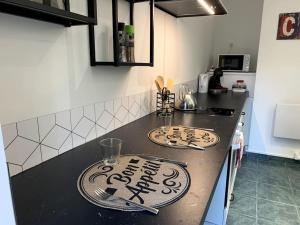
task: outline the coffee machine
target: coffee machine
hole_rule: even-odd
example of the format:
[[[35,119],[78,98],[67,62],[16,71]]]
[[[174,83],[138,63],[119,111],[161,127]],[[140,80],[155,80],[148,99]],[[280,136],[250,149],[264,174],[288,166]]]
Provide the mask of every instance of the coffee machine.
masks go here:
[[[228,88],[223,87],[221,84],[221,77],[223,76],[223,72],[221,68],[216,68],[214,71],[212,76],[209,81],[208,86],[208,92],[211,94],[217,94],[226,93],[228,90]]]

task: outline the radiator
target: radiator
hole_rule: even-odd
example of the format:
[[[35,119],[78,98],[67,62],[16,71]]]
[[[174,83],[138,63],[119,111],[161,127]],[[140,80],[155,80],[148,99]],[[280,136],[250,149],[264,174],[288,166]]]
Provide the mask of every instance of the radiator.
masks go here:
[[[274,136],[276,137],[300,140],[300,104],[277,104],[276,109],[274,125]]]

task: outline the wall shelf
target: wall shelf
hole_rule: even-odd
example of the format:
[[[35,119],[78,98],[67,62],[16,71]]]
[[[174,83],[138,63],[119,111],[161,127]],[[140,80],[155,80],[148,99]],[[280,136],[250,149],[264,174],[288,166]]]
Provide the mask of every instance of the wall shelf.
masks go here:
[[[131,66],[129,67],[136,66],[153,66],[153,64],[151,63],[147,63],[131,62],[133,63],[129,62],[128,63],[124,62],[121,62],[117,64],[113,62],[94,62],[93,66]]]
[[[88,16],[81,15],[76,13],[70,12],[69,0],[66,0],[66,10],[64,10],[45,5],[27,0],[0,0],[0,12],[26,17],[34,19],[53,23],[63,25],[69,27],[69,26],[82,25],[97,24],[96,4],[96,0],[87,0],[88,6]]]
[[[96,55],[95,32],[95,25],[89,25],[89,32],[90,50],[90,54],[91,66],[117,66],[115,67],[124,66],[148,66],[152,67],[154,64],[154,0],[127,0],[129,6],[130,16],[130,24],[133,25],[134,23],[134,4],[145,2],[149,2],[150,6],[150,10],[149,14],[150,18],[150,58],[149,62],[119,62],[118,56],[119,54],[119,50],[118,27],[118,0],[112,0],[112,19],[113,41],[113,62],[97,61],[96,59]],[[97,14],[97,12],[94,13]]]

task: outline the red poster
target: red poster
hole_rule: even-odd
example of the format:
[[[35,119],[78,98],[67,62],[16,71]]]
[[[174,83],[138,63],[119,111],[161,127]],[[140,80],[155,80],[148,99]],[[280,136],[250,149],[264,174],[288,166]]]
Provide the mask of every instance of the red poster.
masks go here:
[[[277,36],[277,40],[283,40],[300,39],[300,31],[299,33],[300,27],[300,20],[299,22],[300,17],[300,13],[284,13],[279,15],[279,19]]]

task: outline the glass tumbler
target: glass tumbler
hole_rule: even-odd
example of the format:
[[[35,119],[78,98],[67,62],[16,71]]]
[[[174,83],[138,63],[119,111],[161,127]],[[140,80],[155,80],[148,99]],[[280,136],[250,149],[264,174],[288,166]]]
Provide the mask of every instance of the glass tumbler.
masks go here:
[[[103,152],[104,158],[103,156],[103,161],[105,165],[114,165],[118,163],[122,146],[123,141],[119,139],[115,138],[106,138],[108,139],[103,139],[99,141],[100,146]]]
[[[170,113],[161,113],[163,114],[159,114],[159,117],[161,121],[161,125],[160,129],[161,131],[164,135],[164,142],[168,144],[169,139],[168,138],[167,136],[171,126],[172,126],[172,121],[173,115]]]

